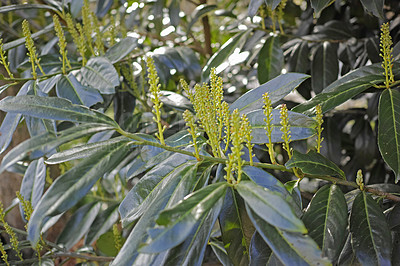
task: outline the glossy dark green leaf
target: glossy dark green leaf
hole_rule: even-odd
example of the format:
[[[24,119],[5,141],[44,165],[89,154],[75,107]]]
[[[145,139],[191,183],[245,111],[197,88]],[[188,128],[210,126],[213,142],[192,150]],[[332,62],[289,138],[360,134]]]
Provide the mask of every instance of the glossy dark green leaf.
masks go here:
[[[316,124],[315,120],[305,115],[289,111],[288,114],[289,122],[291,133],[291,138],[293,141],[296,140],[306,139],[314,135],[316,132],[315,130]],[[246,114],[252,128],[252,137],[253,135],[252,143],[262,144],[270,142],[266,134],[265,126],[266,128],[265,116],[262,109],[252,111]],[[276,109],[272,109],[272,132],[271,139],[273,143],[278,143],[283,142],[282,137],[281,125],[280,110]]]
[[[200,5],[199,5],[194,9],[192,14],[191,15],[191,19],[189,23],[187,28],[187,32],[190,32],[192,27],[196,21],[197,21],[203,16],[212,11],[216,9],[218,7],[215,5],[210,5],[202,4]]]
[[[152,264],[157,265],[163,264],[170,265],[181,265],[188,261],[197,265],[197,261],[201,262],[203,259],[205,249],[209,236],[219,212],[220,207],[217,211],[210,212],[208,216],[200,220],[185,241],[176,247],[160,254],[150,254],[142,253],[135,255],[134,264],[144,264],[148,265]],[[207,163],[198,165],[190,162],[185,164],[185,168],[181,171],[181,175],[177,175],[171,178],[167,177],[168,187],[173,188],[169,193],[168,197],[162,196],[158,199],[167,202],[164,208],[168,208],[174,205],[196,189],[198,176],[197,171],[199,166],[201,170],[210,168]],[[164,194],[160,191],[160,195]]]
[[[267,172],[259,168],[250,166],[246,166],[242,168],[244,174],[248,176],[252,181],[258,185],[266,188],[272,191],[275,191],[282,195],[292,206],[295,212],[299,217],[303,214],[299,204],[296,201],[292,194],[288,192],[284,185],[276,178]]]
[[[130,37],[126,37],[119,42],[108,49],[104,56],[109,59],[109,61],[113,64],[118,62],[121,60],[134,50],[138,45],[138,41],[136,38]]]
[[[156,220],[157,226],[149,230],[149,234],[151,238],[151,242],[139,250],[142,252],[159,252],[176,246],[184,241],[189,235],[195,227],[197,222],[207,215],[210,210],[215,206],[217,209],[221,207],[228,186],[226,182],[222,182],[207,186],[191,194],[174,206],[161,212]]]
[[[81,71],[83,79],[85,80],[90,87],[98,89],[102,94],[111,94],[115,93],[115,87],[120,85],[119,76],[116,70],[112,64],[107,58],[103,57],[96,57],[88,60],[88,61],[84,67],[82,67]]]
[[[77,80],[73,74],[69,74],[68,76],[62,76],[58,81],[56,85],[56,92],[58,97],[63,98],[70,100],[73,104],[84,105],[88,107],[92,106],[99,102],[103,102],[103,99],[98,90],[93,88],[84,86]]]
[[[22,180],[20,191],[21,195],[23,196],[24,200],[30,201],[33,208],[35,208],[43,194],[44,189],[46,181],[45,182],[46,174],[46,167],[44,163],[44,159],[40,157],[40,159],[32,161],[29,165]]]
[[[9,50],[13,48],[15,48],[25,43],[25,37],[23,37],[16,40],[6,43],[3,45],[3,49],[4,51]],[[32,37],[34,40],[38,38],[38,37],[42,35],[50,32],[54,32],[54,23],[51,23],[42,29],[34,33],[32,33]]]
[[[22,114],[12,113],[7,113],[4,118],[1,125],[0,130],[0,154],[4,152],[8,147],[12,139],[14,133],[21,119]]]
[[[95,241],[102,235],[108,231],[118,220],[119,216],[118,211],[118,206],[117,204],[113,204],[105,210],[99,212],[92,224],[85,239],[85,244],[90,245]]]
[[[289,67],[288,71],[292,72],[305,73],[310,69],[310,63],[309,56],[310,50],[308,44],[308,42],[304,41],[299,41],[293,48],[288,61]]]
[[[217,240],[213,240],[209,243],[214,253],[220,262],[225,266],[229,266],[234,265],[230,260],[222,242]]]
[[[18,113],[34,117],[55,120],[62,120],[76,122],[84,122],[101,123],[110,125],[114,127],[118,127],[115,121],[104,114],[80,105],[76,105],[65,99],[53,97],[43,97],[30,95],[22,96],[9,96],[0,101],[0,110],[12,113]]]
[[[186,164],[189,160],[192,165],[195,162],[193,157],[179,154],[174,154],[157,166],[143,176],[140,180],[131,190],[126,196],[119,207],[119,211],[121,215],[121,219],[124,226],[138,219],[147,209],[166,184],[165,182],[175,176],[182,176],[182,172],[187,166]]]
[[[38,4],[23,4],[19,5],[7,5],[0,7],[0,15],[1,13],[14,12],[19,10],[28,9],[47,9],[58,12],[57,11],[59,10],[54,7],[50,5]]]
[[[244,42],[248,32],[244,31],[237,34],[231,38],[221,46],[219,50],[209,59],[205,67],[203,68],[201,76],[202,81],[207,81],[209,78],[210,72],[212,68],[217,68],[228,59],[236,48],[241,47]],[[218,73],[220,71],[217,71],[217,75]]]
[[[267,5],[273,10],[279,5],[282,0],[266,0]]]
[[[219,222],[221,230],[222,238],[227,254],[228,253],[229,257],[234,265],[248,265],[249,261],[249,246],[253,227],[249,218],[245,210],[245,206],[243,200],[239,196],[232,188],[228,188],[222,209],[219,218]]]
[[[336,0],[311,0],[311,5],[315,13],[318,18],[322,10],[326,8],[328,6]]]
[[[332,261],[337,261],[343,246],[345,243],[347,234],[346,231],[348,218],[347,213],[347,204],[343,193],[337,185],[326,185],[318,190],[310,202],[302,219],[309,232],[309,236],[312,237],[322,250],[322,254],[327,257]]]
[[[295,150],[294,150],[292,158],[284,165],[289,168],[297,167],[301,169],[303,173],[314,175],[328,175],[340,177],[343,179],[346,179],[344,172],[335,164],[329,160],[319,153],[313,150],[309,151],[307,154],[303,154]]]
[[[400,204],[397,203],[393,208],[386,211],[385,212],[387,219],[389,227],[392,230],[400,225]]]
[[[375,16],[382,19],[384,18],[383,12],[384,0],[361,0],[362,6],[363,4],[364,9],[371,13]]]
[[[372,64],[374,65],[365,66],[350,72],[331,84],[319,94],[310,100],[293,108],[292,111],[303,113],[311,115],[315,113],[313,108],[317,105],[320,104],[324,113],[343,103],[369,88],[374,84],[383,83],[385,78],[382,74],[382,68],[380,64]],[[400,67],[399,63],[394,63],[393,71],[395,75],[399,73]]]
[[[315,242],[309,236],[294,232],[288,232],[271,225],[264,220],[246,205],[249,215],[258,232],[274,253],[284,265],[332,265],[327,259],[322,257],[322,253]]]
[[[188,99],[180,94],[170,91],[166,91],[162,90],[160,94],[160,100],[166,105],[177,109],[178,110],[184,111],[188,109],[192,110],[193,109],[192,105]]]
[[[258,11],[260,6],[262,5],[264,1],[262,0],[250,0],[250,3],[248,9],[248,14],[251,18],[252,17],[256,15]]]
[[[12,139],[14,133],[21,119],[21,114],[15,113],[7,113],[3,119],[0,129],[0,154],[4,152],[8,147]],[[17,96],[23,96],[27,94],[28,92],[29,85],[27,86],[24,84],[21,88],[17,94]],[[25,83],[28,84],[28,82]]]
[[[85,234],[89,229],[91,225],[95,219],[101,207],[101,203],[92,202],[81,207],[77,210],[74,213],[68,221],[63,230],[57,239],[57,243],[65,245],[66,249],[69,249],[77,243]]]
[[[250,266],[265,265],[267,265],[269,259],[272,254],[272,252],[268,245],[265,242],[260,234],[256,231],[253,235],[250,245]]]
[[[179,15],[180,11],[180,2],[177,0],[172,0],[168,8],[169,12],[169,16],[171,21],[171,25],[175,26],[176,28],[179,24],[181,19]]]
[[[325,42],[318,47],[313,55],[313,58],[311,66],[311,75],[312,87],[313,91],[317,94],[327,87],[333,82],[337,80],[339,72],[339,63],[337,54],[338,44],[332,44],[329,42]]]
[[[168,203],[171,196],[174,192],[181,179],[182,175],[177,173],[168,175],[162,182],[162,189],[159,189],[158,193],[154,193],[152,200],[143,214],[135,225],[121,250],[111,265],[132,265],[140,259],[140,254],[137,252],[140,247],[149,237],[147,231],[148,228],[154,227],[156,219],[159,213]],[[188,171],[188,168],[193,167],[193,162],[188,162],[188,164],[181,167],[181,171]]]
[[[126,143],[122,143],[110,150],[105,150],[87,158],[56,179],[44,195],[33,212],[28,227],[28,239],[33,243],[37,243],[43,226],[50,218],[67,210],[73,206],[83,197],[87,194],[100,177],[111,170],[128,154],[129,150],[126,145]]]
[[[361,192],[355,199],[352,208],[350,218],[350,230],[352,237],[352,245],[357,258],[362,265],[390,265],[391,254],[392,248],[390,231],[388,225],[380,207],[372,198],[372,197],[365,192]]]
[[[60,74],[57,75],[52,77],[45,80],[39,82],[38,85],[39,88],[42,92],[47,94],[48,93],[52,90],[57,83],[60,78],[64,76]]]
[[[30,159],[36,159],[46,154],[54,149],[60,145],[83,136],[97,132],[111,129],[111,127],[99,124],[87,124],[67,129],[59,132],[57,136],[53,134],[49,133],[45,133],[41,135],[33,137],[21,143],[12,149],[3,159],[0,166],[0,173],[17,162],[23,159],[30,153]]]
[[[257,75],[260,84],[264,83],[280,75],[283,67],[284,59],[283,55],[283,51],[280,44],[279,37],[274,35],[269,35],[260,51],[258,59]]]
[[[192,231],[183,243],[172,249],[168,250],[164,261],[164,265],[202,265],[206,250],[210,237],[212,231],[214,227],[220,211],[221,210],[222,202],[218,201],[216,205],[209,211],[207,215],[203,215],[201,219],[197,222]]]
[[[240,195],[245,201],[248,206],[256,213],[266,221],[277,227],[288,231],[295,232],[306,233],[307,231],[303,223],[294,213],[290,205],[285,200],[281,194],[263,187],[257,185],[250,181],[241,181],[236,188]]]
[[[94,154],[102,150],[111,148],[116,145],[122,142],[127,142],[131,140],[127,138],[123,136],[119,137],[113,138],[109,140],[92,143],[85,144],[77,146],[67,150],[56,153],[51,156],[46,160],[46,164],[56,164],[68,161],[85,158]]]
[[[230,110],[238,109],[242,113],[248,113],[254,110],[261,109],[264,104],[263,103],[262,95],[268,92],[269,97],[272,103],[272,104],[277,102],[288,94],[293,90],[299,86],[305,79],[309,78],[309,76],[304,74],[296,73],[287,73],[279,76],[256,88],[249,91],[244,94],[231,104]]]
[[[245,174],[254,182],[258,185],[269,189],[269,190],[278,192],[282,194],[283,195],[288,194],[288,192],[282,183],[276,178],[269,173],[259,168],[252,166],[246,166],[242,168],[244,174]]]
[[[378,114],[379,123],[378,124],[378,143],[379,149],[384,160],[391,168],[395,173],[396,177],[395,179],[397,183],[400,178],[400,92],[394,89],[385,89],[380,96]]]
[[[112,6],[114,2],[112,1],[114,0],[98,0],[97,3],[96,11],[96,15],[101,18],[105,16],[108,12],[109,10]]]

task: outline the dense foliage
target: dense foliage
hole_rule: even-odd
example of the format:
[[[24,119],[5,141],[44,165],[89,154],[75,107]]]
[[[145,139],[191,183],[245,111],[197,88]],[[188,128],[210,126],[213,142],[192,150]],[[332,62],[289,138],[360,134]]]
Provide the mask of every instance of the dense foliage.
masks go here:
[[[45,0],[32,3],[9,3],[0,7],[1,39],[0,61],[2,68],[0,94],[18,86],[18,94],[0,100],[0,110],[7,112],[0,128],[0,153],[6,152],[17,126],[26,126],[30,137],[6,153],[0,165],[0,173],[8,170],[24,177],[14,205],[0,208],[0,230],[8,240],[0,243],[1,262],[9,265],[29,263],[91,263],[118,265],[200,265],[204,262],[220,262],[225,265],[344,265],[353,264],[382,265],[399,264],[400,187],[396,184],[400,177],[400,38],[400,3],[396,0],[362,0],[340,1],[322,0],[180,1]],[[27,230],[19,230],[7,224],[7,212],[18,204]],[[56,241],[47,240],[47,230],[62,220],[67,220]]]

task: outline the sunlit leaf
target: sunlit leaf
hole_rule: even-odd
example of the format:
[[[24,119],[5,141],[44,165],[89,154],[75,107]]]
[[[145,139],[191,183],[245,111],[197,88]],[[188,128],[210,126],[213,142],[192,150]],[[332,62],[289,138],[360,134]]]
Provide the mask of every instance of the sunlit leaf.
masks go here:
[[[262,95],[268,92],[269,97],[272,103],[273,104],[279,101],[297,87],[310,76],[298,73],[287,73],[279,76],[258,87],[247,92],[241,96],[234,102],[230,106],[230,110],[238,109],[242,113],[248,113],[254,110],[261,109],[264,104],[263,103]]]
[[[314,175],[332,175],[340,177],[343,179],[346,179],[344,172],[335,164],[329,160],[319,153],[318,153],[313,150],[309,151],[307,154],[303,154],[295,150],[294,150],[292,158],[284,165],[289,168],[297,167],[301,169],[303,173]]]
[[[250,181],[241,181],[237,186],[237,190],[248,206],[258,215],[271,224],[277,227],[288,231],[295,232],[306,233],[307,231],[303,223],[294,213],[291,207],[280,194],[257,185]]]

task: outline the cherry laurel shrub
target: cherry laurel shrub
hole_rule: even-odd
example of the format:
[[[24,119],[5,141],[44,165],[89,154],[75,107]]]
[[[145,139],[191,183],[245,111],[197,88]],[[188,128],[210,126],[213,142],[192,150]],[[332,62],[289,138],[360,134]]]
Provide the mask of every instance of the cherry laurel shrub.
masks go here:
[[[17,84],[21,85],[17,95],[6,97],[0,101],[0,110],[7,112],[0,129],[1,153],[6,150],[19,123],[25,123],[31,137],[13,148],[3,157],[0,170],[20,173],[23,177],[20,191],[17,195],[21,214],[26,224],[26,230],[19,230],[7,224],[6,217],[9,210],[0,205],[0,228],[10,239],[9,244],[0,242],[1,261],[8,265],[28,263],[54,263],[55,259],[89,261],[114,265],[201,265],[204,260],[217,260],[226,265],[327,265],[357,262],[370,265],[387,265],[398,260],[398,186],[391,184],[368,185],[362,170],[351,176],[322,152],[333,136],[324,132],[325,121],[336,107],[369,89],[378,97],[377,139],[380,155],[397,183],[400,177],[400,93],[398,89],[400,66],[394,59],[389,23],[381,24],[380,50],[381,62],[358,67],[332,80],[318,80],[320,67],[325,74],[332,73],[329,66],[312,66],[311,80],[315,96],[295,106],[283,99],[296,89],[300,92],[310,77],[307,70],[280,74],[283,67],[283,52],[276,34],[268,35],[258,55],[258,80],[263,84],[237,97],[230,103],[224,100],[224,79],[219,75],[221,66],[235,50],[243,46],[248,35],[256,36],[256,31],[247,29],[231,37],[206,63],[203,70],[193,50],[187,47],[165,48],[147,53],[136,37],[128,36],[125,25],[116,23],[113,15],[102,20],[102,9],[93,12],[89,1],[84,1],[79,21],[71,6],[51,6],[54,41],[58,51],[57,57],[38,53],[29,22],[25,19],[21,25],[28,59],[20,64],[21,77],[15,77],[6,52],[13,43],[0,44],[1,63],[4,68],[2,92]],[[286,0],[264,5],[259,1],[250,1],[248,12],[250,16],[260,15],[262,29],[284,35]],[[46,231],[67,213],[71,213],[64,228],[53,243],[46,238]],[[322,57],[331,60],[333,42],[323,41],[321,45],[313,48],[313,64]],[[292,58],[309,49],[304,40],[297,40],[291,48]],[[315,14],[319,16],[331,1],[310,1]],[[0,7],[4,11],[45,7],[35,4]],[[314,180],[323,185],[307,200],[307,189]],[[381,17],[381,10],[368,4],[375,1],[363,0],[366,10]],[[171,64],[179,70],[180,86],[171,72]],[[23,249],[35,250],[35,257],[24,258]],[[54,178],[49,169],[57,169],[60,175]],[[196,12],[203,12],[198,18],[208,12],[199,6]]]

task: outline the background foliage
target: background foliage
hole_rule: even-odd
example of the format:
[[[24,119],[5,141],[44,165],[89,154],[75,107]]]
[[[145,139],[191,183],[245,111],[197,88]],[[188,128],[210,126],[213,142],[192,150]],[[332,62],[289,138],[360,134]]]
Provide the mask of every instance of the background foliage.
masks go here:
[[[1,37],[2,95],[15,88],[17,95],[0,100],[0,110],[7,112],[0,127],[0,151],[5,154],[17,127],[27,127],[29,134],[25,140],[4,155],[0,169],[22,175],[19,199],[1,211],[0,229],[3,234],[0,248],[2,263],[91,263],[119,265],[181,265],[220,262],[225,265],[297,264],[302,265],[357,264],[380,265],[399,264],[399,201],[400,141],[400,94],[397,86],[400,74],[399,15],[400,5],[397,0],[371,0],[329,1],[323,0],[179,1],[46,0],[42,1],[3,1],[0,10]],[[12,228],[6,221],[8,212],[18,205],[27,230]],[[62,220],[66,224],[54,240],[48,238],[48,229]],[[251,144],[246,138],[246,123],[234,109],[246,115],[252,130]],[[269,130],[265,121],[268,107],[271,117]],[[224,114],[222,97],[230,106]],[[264,108],[267,91],[271,103]],[[156,71],[152,70],[148,58],[152,58]],[[187,80],[188,86],[180,85],[179,79]],[[288,126],[290,137],[281,130]],[[213,120],[202,113],[214,113]],[[209,90],[202,86],[203,82],[210,84]],[[388,28],[380,26],[389,21]]]

